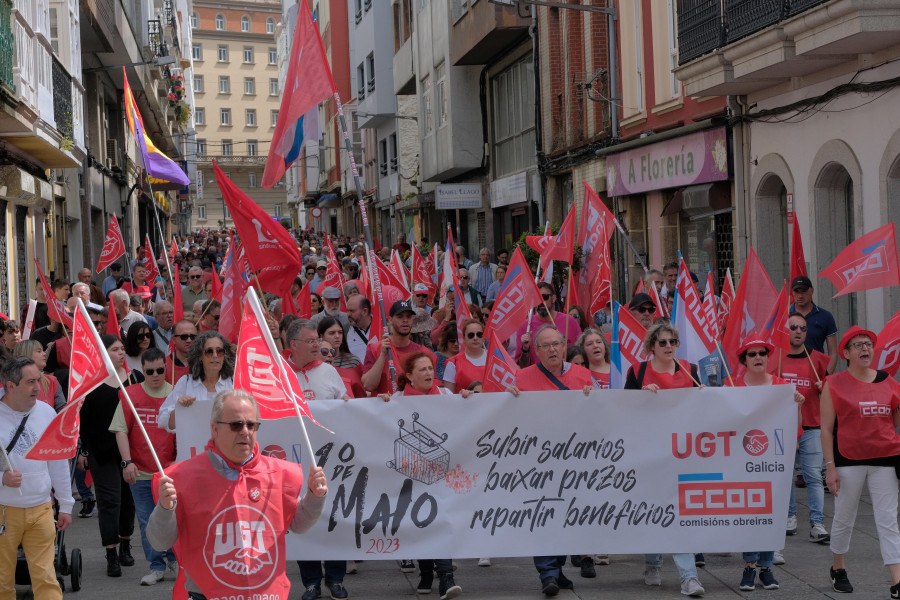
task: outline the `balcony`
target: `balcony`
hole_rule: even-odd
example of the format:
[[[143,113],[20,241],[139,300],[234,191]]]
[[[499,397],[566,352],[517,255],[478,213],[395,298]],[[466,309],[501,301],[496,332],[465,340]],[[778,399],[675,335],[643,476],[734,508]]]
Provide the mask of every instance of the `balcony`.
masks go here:
[[[11,23],[11,18],[12,0],[0,0],[0,84],[6,87],[9,92],[15,92],[16,87],[14,78],[13,63],[14,45],[15,45]]]
[[[502,52],[524,40],[528,35],[528,28],[531,23],[530,18],[520,17],[515,7],[509,7],[482,1],[470,5],[453,24],[451,31],[450,50],[452,65],[481,65],[489,63]],[[454,9],[462,5],[459,0],[454,0]]]
[[[109,53],[114,51],[114,41],[116,37],[116,24],[115,20],[117,0],[83,0],[80,2],[81,10],[82,51],[86,53]]]
[[[693,96],[739,95],[760,95],[797,77],[809,77],[818,72],[855,72],[865,55],[873,55],[867,62],[877,63],[887,59],[879,54],[897,45],[900,35],[900,0],[885,0],[878,2],[861,2],[857,0],[679,0],[679,66],[675,74],[684,84],[686,94]]]
[[[74,136],[73,121],[73,96],[72,79],[55,55],[52,60],[53,104],[54,119],[57,130],[61,135],[70,139]]]

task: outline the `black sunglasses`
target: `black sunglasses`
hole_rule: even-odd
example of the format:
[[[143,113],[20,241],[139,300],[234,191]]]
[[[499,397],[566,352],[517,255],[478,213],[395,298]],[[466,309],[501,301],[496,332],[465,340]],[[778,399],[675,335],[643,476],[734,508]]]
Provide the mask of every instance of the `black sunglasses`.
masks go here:
[[[768,350],[762,350],[760,351],[748,351],[746,354],[747,357],[752,358],[759,356],[768,356],[769,352]]]
[[[657,344],[662,347],[671,346],[676,348],[679,344],[679,340],[676,338],[672,339],[661,339],[657,340]]]
[[[541,295],[544,301],[551,299],[552,294],[548,294],[542,293]]]
[[[790,324],[789,327],[790,331],[794,331],[798,329],[802,332],[806,332],[807,330],[807,325]]]
[[[245,425],[250,432],[256,432],[259,428],[262,422],[255,421],[239,421],[227,422],[217,421],[217,424],[228,425],[232,432],[240,432],[244,429]]]
[[[652,314],[656,312],[656,307],[654,306],[640,306],[635,309],[637,312],[642,313],[647,313]]]
[[[336,356],[337,352],[334,348],[320,348],[321,355],[326,357],[328,356],[332,356],[332,357]]]
[[[201,279],[202,277],[202,275],[189,275],[189,278],[192,279]]]
[[[221,356],[225,356],[225,349],[220,347],[218,348],[206,348],[203,353],[208,356],[214,356],[212,355]]]
[[[176,334],[175,337],[179,338],[183,341],[190,341],[194,340],[197,336],[197,334]]]
[[[137,334],[136,339],[139,340],[148,339],[152,339],[152,333],[148,332],[144,333],[141,333]]]
[[[476,332],[468,332],[466,335],[467,339],[482,338],[484,337],[484,333],[483,331],[480,331]]]
[[[145,369],[144,372],[145,375],[150,376],[157,374],[161,375],[165,373],[165,367],[160,367],[162,368],[152,369]]]

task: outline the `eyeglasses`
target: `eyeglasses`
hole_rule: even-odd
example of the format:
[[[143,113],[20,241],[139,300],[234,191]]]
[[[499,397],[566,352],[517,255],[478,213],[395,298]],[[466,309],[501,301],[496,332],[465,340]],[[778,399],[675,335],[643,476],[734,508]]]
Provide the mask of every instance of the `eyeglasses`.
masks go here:
[[[636,311],[643,314],[653,314],[657,311],[655,306],[641,306],[634,309]]]
[[[552,342],[538,345],[537,344],[537,348],[544,350],[549,349],[557,349],[563,345],[561,341]]]
[[[148,376],[152,376],[157,374],[161,375],[165,373],[165,367],[160,367],[162,368],[154,369],[144,369],[144,374]]]
[[[201,279],[202,277],[202,275],[189,275],[189,278],[192,279]]]
[[[141,333],[137,334],[136,338],[137,340],[152,339],[152,333],[148,332],[144,333]]]
[[[176,334],[175,337],[179,338],[183,341],[190,341],[194,340],[197,336],[197,334]]]
[[[320,342],[319,338],[311,338],[305,339],[299,338],[295,338],[294,342],[295,341],[302,343],[305,343],[311,346],[314,346],[319,344]]]
[[[469,276],[460,276],[459,279],[462,280],[468,280],[469,278]]]
[[[790,331],[794,331],[799,329],[802,332],[806,332],[808,327],[806,325],[790,324],[789,327]]]
[[[668,347],[666,346],[677,347],[680,342],[676,337],[672,339],[661,339],[657,340],[657,344],[662,347]]]
[[[226,422],[218,421],[215,423],[222,425],[228,425],[232,432],[241,432],[246,427],[251,432],[256,432],[259,428],[262,422],[254,421],[240,421]]]
[[[332,357],[336,356],[337,352],[337,350],[333,348],[320,348],[320,352],[324,358],[325,357],[332,356]]]
[[[849,345],[857,350],[870,349],[874,347],[873,342],[869,341],[862,341],[858,342],[855,342]]]
[[[468,332],[466,335],[467,339],[483,338],[484,336],[484,332],[482,331],[479,331],[475,332]]]
[[[327,267],[317,267],[316,271],[317,270],[327,270]]]
[[[213,318],[213,319],[217,321],[220,320],[220,314],[215,314],[217,315],[207,315],[209,316]]]
[[[449,340],[448,338],[448,343],[458,343],[458,339],[456,338],[450,338]]]
[[[749,358],[753,358],[759,356],[763,357],[768,356],[769,352],[768,350],[763,350],[759,351],[748,351],[745,355]]]
[[[225,349],[221,347],[216,348],[207,348],[203,351],[204,355],[209,356],[225,356]]]
[[[541,295],[544,301],[551,299],[552,294],[544,294],[542,293]]]

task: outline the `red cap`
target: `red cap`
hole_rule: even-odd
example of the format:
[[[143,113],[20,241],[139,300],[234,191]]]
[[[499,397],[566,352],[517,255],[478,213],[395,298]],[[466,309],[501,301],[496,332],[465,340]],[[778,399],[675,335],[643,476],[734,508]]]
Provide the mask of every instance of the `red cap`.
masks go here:
[[[138,286],[135,291],[136,295],[138,295],[142,298],[148,298],[152,297],[152,293],[149,286]]]
[[[871,340],[873,344],[877,344],[877,337],[875,333],[869,330],[865,330],[854,324],[842,337],[839,346],[839,353],[842,358],[847,359],[845,352],[846,347],[853,338],[861,335],[868,336]]]
[[[762,346],[766,348],[770,354],[774,351],[774,346],[770,342],[763,340],[759,338],[748,338],[741,346],[738,351],[738,355],[741,355],[751,347]]]

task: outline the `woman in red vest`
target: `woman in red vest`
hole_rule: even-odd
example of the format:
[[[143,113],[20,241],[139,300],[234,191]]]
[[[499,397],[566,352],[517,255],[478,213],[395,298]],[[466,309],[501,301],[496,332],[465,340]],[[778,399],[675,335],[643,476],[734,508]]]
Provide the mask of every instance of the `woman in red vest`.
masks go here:
[[[484,342],[484,326],[480,318],[470,318],[463,323],[463,350],[448,360],[443,373],[443,383],[450,392],[467,389],[472,382],[484,380],[487,353]]]
[[[733,380],[726,381],[726,385],[739,387],[788,384],[785,380],[777,375],[768,372],[769,356],[774,352],[774,346],[765,340],[757,339],[748,339],[738,350],[738,362],[746,369],[742,375]],[[740,585],[741,591],[753,591],[756,586],[756,567],[759,566],[759,581],[764,589],[770,590],[779,589],[779,583],[774,577],[771,567],[774,559],[774,551],[762,551],[760,552],[743,552],[743,559],[746,563]],[[795,390],[794,399],[799,405],[804,399],[803,395]]]
[[[898,489],[897,470],[900,465],[900,437],[895,429],[900,423],[900,384],[886,372],[872,368],[876,334],[854,325],[842,336],[838,350],[848,364],[847,370],[828,376],[821,394],[821,433],[823,454],[826,464],[826,483],[835,500],[830,546],[834,558],[830,573],[833,589],[839,592],[853,592],[845,567],[844,555],[848,552],[863,484],[867,482],[883,560],[889,570],[892,584],[890,594],[892,598],[900,598],[900,533],[898,529]]]
[[[648,328],[643,345],[646,355],[652,355],[650,360],[631,366],[627,374],[625,389],[652,391],[656,394],[659,390],[695,387],[700,387],[696,365],[683,360],[676,360],[675,351],[679,344],[679,332],[670,322],[659,322]],[[680,573],[682,594],[690,596],[702,596],[705,591],[698,579],[694,553],[676,553],[671,556]],[[661,576],[662,554],[645,554],[645,564],[644,581],[647,586],[661,586]]]
[[[66,400],[57,378],[53,375],[43,373],[47,363],[47,354],[38,340],[26,340],[18,343],[15,347],[13,354],[14,356],[31,358],[41,372],[40,391],[38,395],[38,399],[48,404],[58,412],[65,406]]]
[[[586,365],[589,369],[594,383],[594,387],[600,389],[609,389],[610,379],[610,351],[609,344],[604,335],[599,331],[595,329],[586,329],[578,339],[576,345],[583,348],[588,358],[588,364]]]

